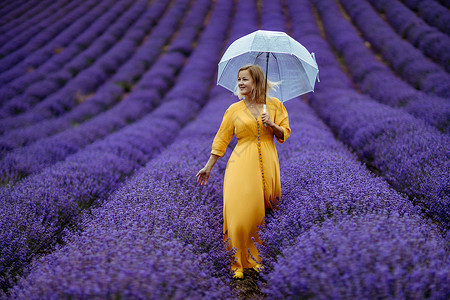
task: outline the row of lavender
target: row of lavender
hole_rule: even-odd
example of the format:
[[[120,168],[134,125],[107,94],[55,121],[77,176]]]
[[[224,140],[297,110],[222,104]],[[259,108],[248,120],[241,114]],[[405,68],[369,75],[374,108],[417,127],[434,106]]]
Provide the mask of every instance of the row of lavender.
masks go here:
[[[308,134],[291,138],[295,149],[307,149],[309,153],[281,150],[281,158],[286,160],[283,166],[293,173],[284,183],[287,188],[284,197],[289,200],[276,215],[277,219],[269,222],[266,239],[269,245],[280,245],[279,238],[284,237],[288,242],[312,225],[332,216],[344,216],[349,213],[357,215],[356,219],[341,220],[337,226],[330,220],[325,221],[322,227],[316,226],[308,232],[296,246],[327,242],[321,249],[335,248],[352,250],[350,254],[338,256],[337,272],[329,269],[329,261],[337,257],[333,254],[320,256],[321,260],[317,264],[317,247],[306,248],[308,252],[296,248],[283,250],[286,256],[268,276],[271,283],[266,291],[271,298],[290,297],[301,295],[323,297],[368,297],[374,295],[392,296],[411,291],[412,296],[425,295],[430,284],[438,286],[431,296],[439,297],[445,289],[445,271],[441,267],[446,261],[442,250],[443,241],[433,227],[421,218],[409,217],[405,214],[419,214],[408,201],[387,187],[386,183],[368,173],[343,146],[335,142],[330,132],[319,122],[310,109],[300,103],[288,103],[288,110],[292,113],[292,129]],[[198,197],[204,203],[201,209],[214,210],[209,201],[205,201],[204,195],[198,196],[193,186],[186,186],[185,178],[195,172],[196,168],[185,163],[194,160],[191,152],[202,152],[200,147],[192,146],[189,140],[195,138],[208,152],[210,141],[201,138],[206,130],[211,138],[214,132],[208,127],[203,126],[205,120],[200,117],[198,124],[192,123],[193,128],[183,131],[182,137],[159,158],[148,165],[145,171],[118,193],[119,197],[107,203],[116,204],[100,212],[94,219],[95,225],[89,224],[83,238],[77,238],[69,248],[46,259],[16,291],[20,295],[30,295],[37,292],[62,291],[52,285],[55,279],[71,270],[77,270],[73,279],[63,284],[66,289],[70,287],[84,295],[92,291],[90,285],[82,292],[76,275],[88,272],[92,278],[101,274],[108,274],[96,282],[102,288],[96,292],[103,296],[109,292],[125,295],[130,290],[123,286],[118,289],[113,286],[122,283],[108,280],[108,275],[117,274],[120,267],[128,271],[120,279],[126,283],[140,281],[133,277],[149,257],[126,256],[126,262],[133,262],[127,266],[119,263],[115,255],[105,269],[94,270],[91,261],[104,261],[104,256],[93,256],[93,252],[104,249],[104,241],[109,240],[106,228],[125,229],[124,220],[143,220],[143,224],[130,228],[131,224],[126,221],[128,235],[144,238],[143,234],[155,231],[154,226],[162,225],[171,229],[171,234],[187,243],[195,245],[197,250],[215,244],[214,240],[198,240],[199,237],[211,237],[211,232],[199,234],[196,224],[204,224],[209,213],[191,213],[198,210]],[[361,258],[356,245],[367,248],[369,253],[362,258],[372,264],[357,264],[347,268],[351,271],[344,282],[348,288],[350,281],[359,281],[350,289],[329,289],[330,278],[336,282],[342,283],[339,268],[345,268],[351,258]],[[223,111],[226,106],[224,99],[220,99],[220,110],[211,103],[204,113],[218,124],[217,111]],[[308,277],[293,280],[301,286],[292,285],[292,269],[303,271],[314,279],[308,281]],[[402,278],[411,274],[416,277],[418,273],[422,275],[413,287],[402,282]],[[218,253],[208,251],[216,262],[224,259],[223,248],[217,247]],[[121,251],[121,247],[128,249],[135,244],[126,239],[124,243],[113,245],[114,251]],[[172,258],[164,258],[165,263],[174,270],[178,261]],[[386,255],[380,260],[380,244],[389,245]],[[216,219],[213,223],[215,237],[220,236],[220,227]],[[161,184],[175,194],[161,196]],[[390,267],[397,268],[397,274],[389,277],[385,269]],[[297,196],[310,192],[302,199],[307,205],[300,207]],[[373,274],[387,280],[374,285]],[[221,195],[208,190],[207,195],[217,200]],[[93,246],[94,251],[79,251],[86,244]],[[422,270],[438,270],[436,278]],[[394,213],[390,216],[373,215],[381,211]],[[175,279],[172,274],[166,272],[164,278],[170,281]],[[168,168],[173,167],[171,175],[158,170]],[[198,281],[197,275],[182,273],[190,278]],[[361,225],[369,234],[361,237]],[[410,250],[405,252],[398,246],[399,242]],[[167,224],[167,220],[173,221],[179,215],[179,222]],[[137,226],[145,226],[145,233],[137,230]],[[90,258],[73,262],[75,257],[86,257]],[[296,154],[302,156],[298,161],[291,158]],[[204,216],[193,220],[184,216]],[[417,239],[423,239],[428,244],[418,244]],[[401,267],[397,262],[398,256],[403,258]],[[43,289],[38,291],[33,286],[43,285]],[[195,287],[209,292],[209,287]],[[160,214],[154,215],[150,211],[156,209]],[[212,269],[219,272],[224,265]],[[155,271],[153,258],[150,270]],[[267,26],[279,26],[262,21]],[[329,198],[341,200],[330,203]],[[157,241],[155,247],[159,249],[161,242]],[[274,252],[266,251],[267,258]],[[187,159],[180,162],[179,155]],[[417,267],[411,270],[412,261]],[[342,238],[333,240],[335,234]],[[373,238],[380,243],[373,245]],[[154,284],[162,284],[154,278]],[[301,121],[294,117],[302,115]],[[323,273],[331,275],[324,279]],[[228,293],[223,292],[222,297],[227,297]],[[305,265],[313,267],[305,270]],[[286,234],[286,228],[292,229]],[[147,291],[143,288],[135,291]],[[373,270],[374,263],[378,269]]]
[[[0,20],[0,28],[2,28],[7,24],[20,17],[20,15],[25,13],[35,7],[36,3],[33,1],[18,0],[16,3],[20,5],[18,6],[13,4],[11,0],[5,0],[0,3],[0,16],[3,16]],[[27,2],[26,4],[24,3]]]
[[[194,175],[208,158],[212,138],[219,125],[224,111],[236,99],[217,86],[209,95],[209,103],[203,107],[201,114],[182,131],[174,143],[162,154],[148,163],[143,169],[108,199],[101,208],[94,210],[91,216],[86,218],[82,234],[68,237],[66,246],[43,259],[31,273],[12,290],[13,297],[37,298],[55,295],[62,297],[99,297],[104,298],[123,297],[161,299],[228,299],[234,297],[228,286],[231,276],[229,268],[230,253],[226,251],[221,239],[222,224],[221,191],[221,181],[229,152],[217,165],[218,172],[212,175],[210,185],[205,188],[197,187]],[[248,2],[240,2],[236,11],[235,22],[230,34],[233,39],[256,29],[256,5]],[[216,21],[210,25],[220,27],[228,22],[233,5],[229,2],[216,3],[211,19]],[[55,279],[62,275],[68,279],[55,285]],[[90,278],[88,282],[79,280],[81,274]],[[201,83],[207,86],[213,83],[211,78]],[[220,40],[215,30],[210,30],[214,37]],[[220,47],[215,46],[215,54],[220,52]],[[204,50],[214,51],[211,46]],[[217,44],[212,38],[210,43]],[[205,101],[201,97],[196,101]],[[213,71],[210,66],[203,65]]]
[[[137,120],[157,107],[164,96],[176,79],[175,75],[182,67],[184,62],[183,57],[191,52],[195,38],[209,8],[208,1],[196,1],[183,22],[179,22],[181,28],[176,36],[167,48],[169,55],[159,58],[163,45],[173,33],[165,29],[180,19],[180,15],[185,9],[188,1],[178,1],[177,5],[172,6],[170,12],[160,20],[159,24],[149,37],[149,42],[142,45],[136,54],[132,56],[113,78],[112,82],[108,82],[100,89],[109,93],[114,92],[120,95],[121,89],[114,84],[118,80],[132,83],[137,77],[141,79],[128,95],[117,104],[104,113],[99,113],[105,105],[105,93],[97,93],[91,100],[79,105],[68,113],[58,118],[41,122],[24,130],[17,130],[3,136],[0,140],[3,145],[20,145],[25,141],[29,142],[40,139],[29,147],[21,147],[6,155],[2,160],[1,175],[2,180],[6,182],[13,182],[22,177],[38,172],[44,168],[74,153],[89,144]],[[153,65],[147,72],[144,68],[144,62],[140,59],[144,53],[154,53],[147,60],[148,65]],[[84,120],[88,116],[96,116],[72,129],[73,122]],[[154,11],[150,10],[143,15],[153,15]],[[106,94],[111,98],[117,98],[117,96]],[[159,42],[150,42],[154,39]]]
[[[86,98],[115,74],[122,65],[133,55],[151,27],[152,21],[144,18],[131,30],[126,33],[127,26],[120,26],[129,23],[134,23],[134,19],[126,17],[120,20],[121,22],[113,26],[114,32],[106,32],[104,38],[98,39],[98,43],[93,43],[91,47],[81,54],[74,57],[64,55],[55,58],[70,58],[69,65],[63,62],[64,68],[51,72],[40,81],[34,83],[28,88],[31,94],[25,94],[12,98],[12,102],[26,107],[27,112],[19,115],[0,120],[2,132],[35,123],[39,121],[63,114],[71,109]],[[134,7],[133,11],[136,18],[142,13],[144,3],[140,2]],[[30,106],[26,99],[30,100],[43,99],[36,104]],[[112,37],[117,34],[117,39]]]
[[[417,299],[429,298],[438,299],[445,298],[450,291],[448,280],[450,276],[448,246],[441,230],[432,223],[419,207],[412,205],[408,198],[397,193],[380,178],[374,176],[351,155],[343,145],[335,141],[331,133],[306,106],[295,107],[288,102],[287,106],[291,117],[291,127],[298,130],[298,135],[292,135],[289,149],[280,146],[281,167],[285,171],[282,178],[284,203],[269,217],[262,233],[264,244],[262,251],[264,261],[269,270],[264,276],[268,283],[264,290],[271,299],[313,298],[328,299],[406,298]],[[308,5],[307,1],[289,1],[289,12],[300,20],[292,24],[293,36],[316,51],[321,69],[321,83],[312,97],[308,97],[312,105],[327,122],[336,120],[336,115],[345,115],[347,119],[354,113],[347,107],[339,106],[345,98],[354,98],[350,105],[355,107],[354,112],[359,114],[367,110],[362,101],[372,109],[377,109],[377,117],[381,117],[391,109],[382,109],[383,105],[371,104],[372,100],[357,95],[325,42],[321,38],[311,10],[305,9]],[[320,15],[323,11],[337,11],[330,8],[331,3],[315,1]],[[343,130],[344,116],[341,123],[333,122],[331,128]],[[363,125],[351,119],[347,128]],[[401,115],[395,116],[412,123],[417,121]],[[338,26],[325,16],[321,15],[324,23],[326,18],[329,23]],[[292,115],[301,115],[302,119],[295,119]],[[373,122],[370,118],[364,121]],[[440,159],[444,158],[441,151]]]
[[[334,139],[332,132],[320,121],[312,110],[303,103],[287,103],[287,107],[291,116],[291,127],[297,134],[292,135],[287,149],[284,144],[279,149],[282,172],[283,200],[279,210],[274,211],[267,219],[261,235],[264,242],[261,252],[266,270],[263,277],[268,284],[262,287],[269,299],[317,298],[322,299],[371,299],[376,298],[399,299],[421,299],[426,298],[439,299],[448,294],[449,259],[446,242],[441,233],[409,200],[391,188],[386,182],[370,173],[344,145]]]
[[[84,5],[76,2],[69,3],[55,12],[48,11],[48,17],[40,21],[38,25],[47,26],[46,30],[42,30],[43,27],[35,26],[30,30],[26,30],[7,40],[5,39],[0,50],[1,57],[0,61],[1,65],[0,70],[3,72],[9,69],[22,60],[43,46],[50,46],[55,39],[63,44],[53,44],[53,47],[63,46],[70,42],[70,34],[68,37],[66,32],[77,34],[76,30],[65,31],[66,34],[64,39],[58,39],[57,37],[61,36],[60,32],[64,30],[68,26],[73,26],[73,24],[77,24],[76,20],[81,19],[86,21],[99,16],[102,12],[97,9],[102,6],[100,1],[86,1]],[[83,23],[79,23],[80,29],[83,29]],[[93,14],[88,13],[90,9],[93,9]],[[84,27],[91,23],[87,22]],[[49,49],[53,52],[54,48]],[[102,7],[104,10],[107,6]],[[109,4],[111,6],[112,0]],[[43,51],[38,51],[43,53]]]
[[[58,132],[68,128],[69,122],[77,122],[88,119],[117,102],[125,91],[115,83],[118,79],[116,74],[102,86],[97,87],[97,93],[87,101],[83,101],[68,113],[61,116],[62,120],[67,118],[66,122],[62,122],[57,119],[49,119],[44,122],[37,123],[35,127],[31,126],[8,131],[2,138],[1,155],[2,157],[10,150],[20,146],[24,146],[33,142],[38,139]],[[160,4],[153,6],[138,18],[134,26],[129,30],[134,31],[149,27],[159,17],[167,4],[161,1]],[[91,49],[98,48],[95,52],[99,55],[115,42],[108,37],[111,33],[107,32],[95,41],[95,43],[84,52],[85,58],[92,57]],[[71,68],[69,63],[68,69],[59,70],[64,66],[59,65],[56,72],[47,71],[41,73],[47,74],[48,79],[37,81],[35,87],[48,91],[39,97],[45,97],[49,93],[53,93],[48,88],[48,82],[61,75]],[[73,80],[67,83],[66,88],[55,86],[57,92],[48,98],[59,100],[62,97],[67,96],[64,90],[73,85],[72,90],[76,90],[76,86],[80,86]],[[125,20],[137,17],[136,12],[140,14],[143,8],[142,5],[136,5],[135,8],[124,13],[122,17]],[[33,85],[23,94],[16,98],[18,103],[22,103],[21,99],[33,99]],[[123,27],[120,17],[117,26],[110,27],[114,32],[115,29]],[[97,24],[93,24],[93,31],[96,32]],[[95,70],[99,68],[93,65],[91,69]],[[109,16],[109,12],[105,12],[104,16]],[[143,39],[147,31],[144,31],[142,37]],[[96,47],[95,44],[107,46]],[[102,40],[109,41],[106,45]],[[117,8],[121,9],[123,5],[119,5]],[[122,75],[119,80],[125,80]],[[47,62],[52,64],[53,59]],[[125,25],[124,32],[128,29]],[[83,69],[81,64],[79,71]],[[58,54],[55,58],[61,57]],[[101,18],[97,21],[105,20]],[[129,58],[129,62],[134,61]],[[161,50],[157,48],[154,50]]]
[[[428,93],[434,94],[446,98],[450,98],[450,75],[439,65],[434,63],[428,59],[417,49],[409,43],[400,38],[395,31],[384,22],[367,1],[344,0],[340,3],[346,9],[350,16],[364,36],[376,50],[380,52],[385,60],[389,63],[402,78],[412,85]],[[444,41],[448,42],[450,38],[444,35]],[[446,59],[448,63],[448,57]]]
[[[11,3],[7,8],[6,4],[7,0],[0,3],[6,6],[0,10],[0,28],[5,34],[0,41],[3,42],[7,41],[6,37],[11,38],[29,26],[37,24],[42,20],[50,16],[53,9],[61,8],[68,3],[60,0],[60,3],[52,3],[48,0],[42,1],[18,1]],[[46,10],[50,8],[50,12]]]
[[[97,282],[106,292],[105,297],[116,297],[115,291],[125,291],[123,296],[129,296],[126,291],[131,290],[155,292],[155,288],[170,284],[170,280],[185,278],[179,286],[178,293],[186,293],[193,291],[183,289],[190,281],[207,298],[213,287],[217,288],[217,282],[206,281],[212,274],[221,277],[230,275],[224,270],[227,255],[217,242],[220,238],[220,211],[216,210],[220,202],[220,193],[210,188],[203,194],[196,193],[194,186],[185,183],[187,174],[193,175],[199,166],[184,165],[180,155],[186,155],[186,161],[192,161],[192,153],[202,152],[204,146],[208,151],[213,130],[203,125],[206,122],[220,122],[220,116],[211,113],[223,111],[227,100],[222,95],[219,106],[211,106],[211,111],[205,110],[205,120],[199,117],[199,123],[192,123],[193,128],[183,131],[174,147],[162,155],[161,159],[153,160],[137,179],[126,183],[126,187],[120,190],[105,203],[105,210],[95,211],[93,220],[88,220],[85,236],[69,238],[69,246],[46,258],[42,267],[22,283],[25,287],[25,291],[18,289],[18,293],[33,295],[34,289],[42,285],[44,293],[58,290],[54,279],[68,274],[55,272],[61,265],[63,270],[76,269],[75,276],[66,282],[65,287],[70,286],[75,287],[73,296],[81,296],[90,294],[77,294],[83,287],[78,278],[87,271],[93,283],[92,289],[86,289],[87,293],[96,293],[95,289]],[[278,253],[284,252],[287,260],[275,266],[275,272],[268,272],[268,276],[273,276],[273,281],[282,274],[282,266],[294,262],[293,268],[300,268],[301,264],[295,265],[294,259],[306,258],[303,263],[310,267],[307,271],[316,276],[310,278],[323,278],[324,272],[331,275],[323,281],[316,281],[323,284],[331,280],[339,280],[339,273],[352,256],[336,256],[336,251],[340,250],[354,255],[354,243],[367,247],[367,236],[358,239],[356,234],[344,234],[343,229],[353,229],[364,225],[366,229],[382,227],[383,222],[390,225],[383,228],[382,234],[377,235],[374,229],[368,237],[380,240],[380,244],[389,244],[389,254],[405,257],[405,264],[399,267],[394,260],[388,260],[393,255],[387,255],[385,262],[376,259],[380,247],[371,248],[370,253],[362,258],[376,262],[375,274],[381,276],[390,275],[384,270],[390,266],[397,267],[398,272],[389,278],[384,287],[388,286],[392,282],[398,283],[404,275],[400,272],[407,270],[412,261],[416,261],[421,251],[425,253],[416,268],[411,269],[411,275],[422,267],[430,271],[434,266],[440,275],[434,278],[428,274],[418,281],[423,286],[414,287],[419,294],[425,291],[434,282],[438,287],[432,296],[439,295],[446,287],[442,278],[449,274],[441,266],[449,263],[444,251],[436,251],[444,248],[443,241],[433,227],[422,218],[414,216],[420,213],[411,207],[410,203],[390,189],[378,178],[374,178],[339,144],[334,141],[331,134],[302,103],[288,104],[289,111],[293,116],[292,126],[294,131],[316,135],[318,144],[306,136],[296,137],[292,135],[292,146],[281,155],[287,162],[282,167],[290,172],[283,184],[287,187],[284,196],[288,201],[283,207],[285,214],[274,214],[274,220],[268,222],[267,249],[265,253],[268,265],[273,265],[273,244],[278,246]],[[272,3],[264,2],[262,22],[264,26],[277,30],[283,24],[269,12],[280,13],[281,9],[280,3]],[[290,238],[299,235],[299,242],[294,245],[295,252],[289,249],[287,244],[279,243],[277,239],[269,235],[277,230],[270,228],[285,216],[289,227],[285,226],[278,237]],[[348,81],[336,80],[346,77],[329,67],[320,72],[338,75],[337,79],[325,76],[327,88],[331,90],[333,79],[339,87],[348,86],[347,95],[353,95]],[[307,282],[308,278],[304,278],[300,281],[288,276],[285,282],[295,281],[311,289],[294,290],[307,296],[312,294],[320,297],[322,289],[313,288],[313,281]],[[173,103],[171,116],[184,117],[186,123],[190,117],[185,115],[189,106],[184,106],[180,109],[181,101]],[[189,139],[183,139],[185,135],[190,139],[201,140],[195,133],[202,134],[202,130],[210,130],[205,136],[211,137],[200,144],[200,148],[193,147]],[[364,295],[364,287],[374,290],[370,283],[370,277],[365,275],[363,284],[355,285],[355,295]],[[330,249],[328,256],[322,256],[317,269],[313,258],[321,254],[313,249]],[[112,262],[107,267],[108,275],[100,276],[104,270],[95,270],[96,262]],[[371,216],[374,212],[386,211],[387,205],[392,207],[388,211],[393,213],[398,212],[399,216]],[[395,245],[395,241],[402,241],[413,250],[409,253],[403,253]],[[155,286],[147,286],[132,275],[142,274],[144,278],[151,278]],[[122,153],[130,153],[131,149],[126,149],[123,141],[117,140],[115,148],[122,147]],[[319,64],[326,62],[333,66],[333,57],[323,52],[323,60]],[[339,263],[336,272],[330,272],[330,262],[337,259]],[[121,279],[127,283],[140,283],[146,288],[138,289],[133,285],[127,286],[122,285]],[[270,285],[267,293],[277,299],[276,286]],[[364,265],[353,265],[349,274],[357,274]],[[163,228],[173,226],[172,232],[159,234],[158,227]],[[179,223],[172,225],[169,216],[182,216]],[[411,287],[400,282],[398,290],[404,292]],[[174,162],[172,172],[166,172],[166,162]],[[301,245],[311,245],[312,242],[323,246],[298,249]],[[357,215],[356,219],[346,220],[345,215],[353,212]],[[95,255],[106,251],[105,244],[113,249],[108,255]],[[108,281],[109,274],[118,274],[118,281]],[[256,7],[251,6],[236,11],[256,11]],[[142,130],[137,126],[130,130],[122,130],[134,135],[136,130]],[[147,265],[140,257],[148,258],[155,256],[161,258],[149,260]],[[176,85],[177,95],[183,94],[182,85]],[[130,255],[126,249],[137,248],[136,255]],[[321,184],[332,169],[329,183]],[[200,91],[196,86],[191,88],[189,94],[194,94]],[[310,144],[311,149],[307,156],[301,156]],[[338,232],[343,238],[336,240],[331,239]],[[179,294],[167,294],[162,296],[180,298]],[[303,168],[287,168],[293,165],[298,166],[308,162]],[[325,98],[327,89],[317,91]],[[420,239],[428,243],[420,244],[411,242]],[[165,129],[164,133],[169,134],[177,129]],[[321,162],[317,162],[316,152],[320,152]],[[226,291],[221,289],[223,298],[230,294]],[[173,250],[168,256],[162,253],[168,251],[171,246]],[[159,277],[154,274],[160,274],[167,270],[167,275]],[[345,280],[356,281],[355,276],[350,276]],[[402,229],[400,221],[410,226]],[[367,268],[365,274],[374,273],[372,269]],[[298,161],[294,158],[297,154],[304,159]],[[346,291],[333,291],[333,296]],[[286,228],[292,228],[293,234],[286,232]],[[312,254],[296,257],[296,253]],[[315,211],[314,218],[306,213]],[[301,116],[302,121],[296,121],[295,116]],[[338,202],[331,202],[326,199],[343,200]],[[147,244],[155,245],[153,249],[148,249]],[[211,62],[209,66],[204,66],[205,70],[215,64]],[[184,251],[180,247],[188,245],[188,249]],[[186,257],[186,263],[177,258]],[[205,99],[199,96],[200,105]],[[308,196],[300,197],[305,190]],[[300,178],[305,180],[297,182],[294,178]],[[294,6],[290,5],[291,12],[295,11]],[[155,232],[151,237],[147,236],[149,232]],[[204,286],[198,286],[199,282],[205,282]],[[288,283],[287,296],[291,291]],[[355,185],[355,181],[366,184]],[[308,234],[302,234],[310,227]],[[387,203],[386,198],[394,199]],[[119,272],[124,269],[132,272]],[[236,20],[247,19],[242,16]],[[303,42],[304,33],[299,40]],[[205,253],[210,255],[196,257]],[[211,236],[217,237],[208,241]],[[305,202],[310,205],[301,206]],[[205,241],[198,237],[206,237]],[[408,212],[412,217],[405,216]],[[199,293],[191,296],[196,298]],[[303,222],[295,223],[297,219]],[[253,25],[248,28],[256,29]],[[298,197],[305,201],[298,201]],[[175,285],[180,281],[173,281]],[[321,49],[318,44],[316,49]]]
[[[174,139],[181,127],[190,120],[206,99],[205,93],[209,87],[201,82],[213,78],[215,56],[204,59],[209,51],[219,52],[221,32],[225,30],[216,25],[209,30],[204,31],[202,42],[178,76],[177,84],[164,98],[160,106],[138,122],[128,126],[90,145],[86,148],[36,175],[27,178],[14,186],[8,185],[1,190],[2,209],[1,232],[1,260],[2,286],[8,286],[16,275],[27,265],[34,255],[39,255],[50,250],[60,238],[63,230],[66,226],[76,226],[83,209],[88,208],[96,201],[100,202],[125,179],[144,164]],[[151,73],[152,77],[142,83],[154,91],[147,91],[151,97],[140,97],[145,101],[155,101],[156,87],[161,88],[161,83],[154,79],[153,75],[162,80],[174,80],[176,65],[180,63],[180,54],[176,52],[168,53],[166,59],[162,58],[158,68]],[[196,1],[201,5],[206,6],[206,10],[197,9],[190,11],[189,20],[202,19],[199,14],[208,10],[208,1]],[[128,102],[129,107],[128,114],[139,114],[143,107],[139,105],[139,98]]]
[[[350,145],[367,164],[374,167],[397,189],[409,195],[415,203],[420,203],[427,210],[429,214],[444,226],[448,226],[450,219],[449,209],[448,180],[446,175],[448,168],[448,135],[441,134],[437,130],[406,113],[398,109],[392,109],[376,103],[370,99],[357,94],[353,89],[343,89],[343,83],[336,82],[337,78],[331,78],[335,83],[321,93],[317,93],[313,95],[311,104],[319,114],[337,134],[339,139]],[[339,33],[333,30],[337,28],[347,28],[344,23],[348,22],[338,12],[326,8],[336,6],[333,1],[322,0],[314,2],[330,42],[334,45],[345,44],[349,38],[355,40],[351,35],[351,30]],[[387,86],[380,85],[373,87],[378,90]],[[393,95],[399,90],[390,90]],[[329,61],[321,65],[326,68]],[[345,49],[353,48],[353,44]]]
[[[423,120],[427,123],[446,133],[450,132],[449,122],[450,112],[450,105],[448,99],[430,95],[415,89],[400,79],[385,65],[375,58],[372,52],[367,47],[365,42],[360,36],[355,28],[348,22],[344,20],[342,15],[337,10],[337,6],[331,2],[336,11],[330,12],[322,12],[328,40],[343,58],[346,66],[352,77],[362,91],[382,103],[394,107],[398,107],[412,115]]]
[[[23,61],[1,75],[5,83],[0,90],[2,105],[1,113],[3,117],[11,116],[29,110],[39,101],[59,89],[73,77],[92,64],[125,34],[134,20],[140,19],[146,3],[137,3],[133,4],[129,1],[120,1],[112,6],[104,7],[100,6],[79,20],[84,24],[91,24],[86,30],[85,26],[69,27],[64,31],[48,45],[32,53]],[[90,22],[84,18],[94,15],[96,21]],[[66,43],[67,37],[70,44],[63,47],[59,45]]]
[[[413,10],[417,12],[417,14],[429,24],[438,28],[443,32],[450,34],[450,29],[448,25],[450,21],[450,16],[447,9],[450,9],[450,2],[447,0],[437,0],[439,1],[431,0],[426,1],[416,0],[404,0],[403,2],[409,7]]]
[[[55,296],[59,298],[73,297],[82,299],[92,297],[107,298],[172,299],[233,299],[229,286],[231,275],[228,264],[232,259],[230,253],[226,251],[221,238],[222,225],[221,180],[227,157],[217,163],[217,170],[211,177],[209,185],[204,188],[197,187],[194,175],[208,158],[212,136],[219,125],[224,109],[235,100],[222,92],[215,95],[211,94],[209,103],[195,121],[182,130],[177,140],[159,156],[151,161],[121,188],[108,198],[101,208],[93,210],[83,223],[83,232],[75,235],[67,234],[66,245],[34,263],[33,268],[11,291],[12,298],[40,299]],[[220,7],[224,13],[231,7]]]
[[[421,50],[424,54],[432,59],[443,67],[448,73],[450,70],[450,37],[448,36],[449,32],[446,34],[433,27],[428,25],[418,16],[399,1],[377,0],[370,0],[370,3],[377,9],[379,13],[384,13],[389,23],[398,34],[406,39],[417,48]],[[450,25],[450,18],[447,20]],[[448,12],[448,16],[450,17],[450,11]]]

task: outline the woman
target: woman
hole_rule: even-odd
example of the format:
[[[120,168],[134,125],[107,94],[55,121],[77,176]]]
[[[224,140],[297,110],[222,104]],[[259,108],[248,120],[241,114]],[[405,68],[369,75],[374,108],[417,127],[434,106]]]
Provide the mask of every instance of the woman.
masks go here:
[[[224,180],[223,201],[224,227],[223,225],[224,240],[230,240],[229,249],[234,248],[236,252],[232,269],[235,278],[244,278],[243,271],[247,268],[253,268],[258,271],[261,267],[259,255],[254,242],[261,243],[258,234],[258,227],[264,225],[265,209],[271,209],[276,206],[281,194],[280,174],[278,157],[273,138],[275,137],[279,143],[283,143],[290,135],[290,131],[287,111],[282,103],[278,99],[267,97],[267,112],[263,112],[265,93],[265,79],[262,69],[256,65],[248,65],[239,69],[235,94],[242,100],[231,105],[225,113],[220,127],[213,141],[211,155],[206,165],[196,174],[198,184],[205,185],[208,181],[211,170],[218,158],[223,156],[234,134],[237,138],[238,142],[227,164]],[[269,91],[275,85],[269,81],[267,85]]]

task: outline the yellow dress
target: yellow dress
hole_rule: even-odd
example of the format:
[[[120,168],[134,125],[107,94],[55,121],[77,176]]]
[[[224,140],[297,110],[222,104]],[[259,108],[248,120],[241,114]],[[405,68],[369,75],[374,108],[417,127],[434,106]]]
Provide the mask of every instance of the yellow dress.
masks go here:
[[[274,208],[281,197],[280,171],[278,157],[274,141],[274,134],[272,128],[263,124],[261,120],[261,113],[256,120],[242,100],[231,105],[225,113],[220,127],[212,144],[212,154],[223,156],[234,134],[237,138],[237,144],[228,161],[224,178],[223,197],[224,204],[223,209],[224,222],[223,231],[225,241],[229,239],[229,249],[236,249],[235,260],[231,270],[243,272],[243,269],[254,267],[260,259],[254,242],[261,243],[257,232],[264,222],[265,208]],[[284,139],[277,139],[279,143],[283,143],[289,136],[291,131],[289,127],[288,114],[282,102],[275,98],[269,98],[266,102],[268,112],[272,121],[283,128],[284,134]]]

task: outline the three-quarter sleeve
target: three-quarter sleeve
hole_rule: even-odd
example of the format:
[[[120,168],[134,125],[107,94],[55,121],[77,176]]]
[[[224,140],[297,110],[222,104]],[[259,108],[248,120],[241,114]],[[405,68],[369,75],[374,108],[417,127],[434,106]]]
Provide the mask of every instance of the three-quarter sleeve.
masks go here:
[[[287,111],[285,107],[282,102],[277,99],[276,103],[276,107],[274,117],[274,123],[279,126],[282,127],[283,131],[284,134],[283,139],[276,137],[277,141],[281,144],[285,142],[289,137],[291,133],[291,130],[289,126],[289,120]]]
[[[225,113],[223,117],[222,122],[218,131],[213,141],[211,154],[217,155],[221,157],[224,156],[227,147],[233,137],[234,133],[234,123],[232,119],[232,113],[229,107]]]

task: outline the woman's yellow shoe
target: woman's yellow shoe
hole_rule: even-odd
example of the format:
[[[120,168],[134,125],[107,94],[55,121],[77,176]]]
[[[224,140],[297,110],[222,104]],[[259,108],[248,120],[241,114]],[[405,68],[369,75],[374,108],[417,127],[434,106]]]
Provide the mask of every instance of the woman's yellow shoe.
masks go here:
[[[263,270],[263,268],[262,264],[258,264],[252,268],[257,272],[259,272]]]
[[[244,278],[244,274],[243,272],[235,271],[233,277],[233,278],[237,279],[241,279]]]

